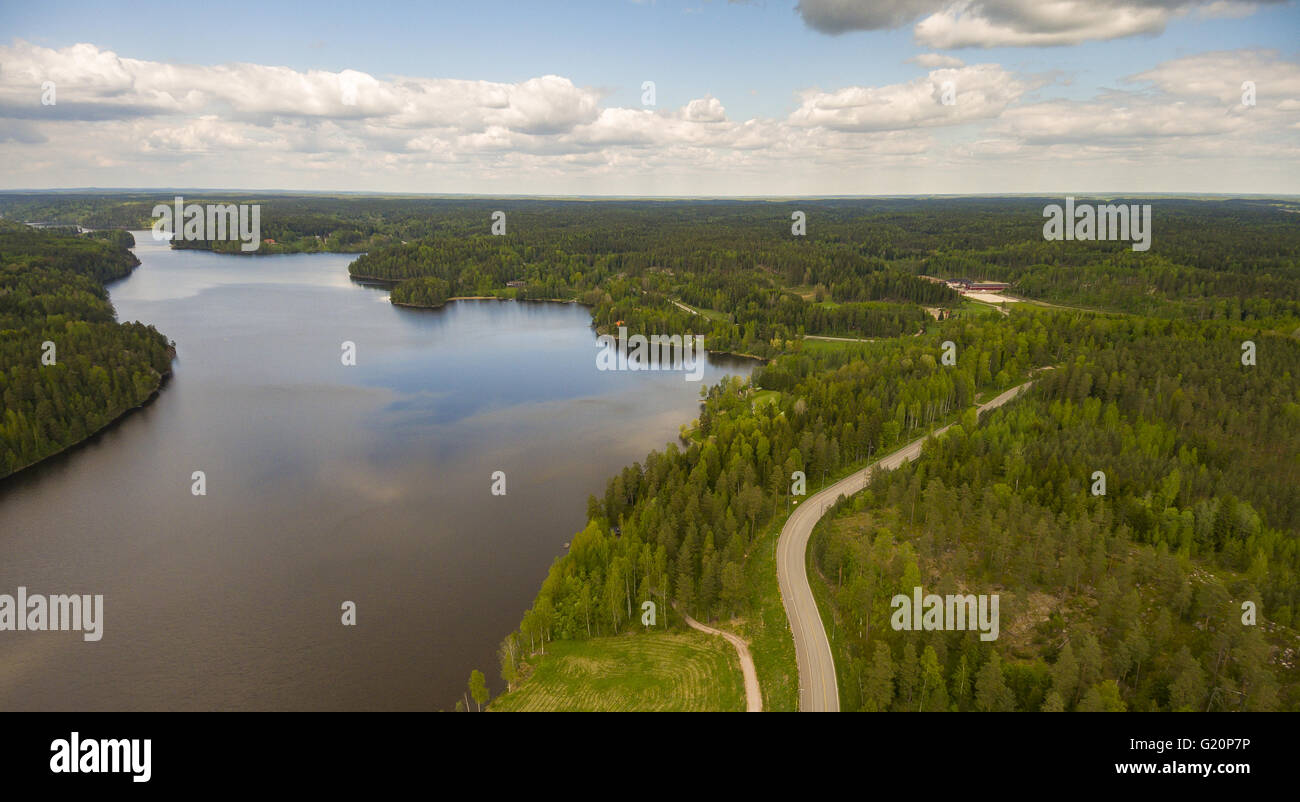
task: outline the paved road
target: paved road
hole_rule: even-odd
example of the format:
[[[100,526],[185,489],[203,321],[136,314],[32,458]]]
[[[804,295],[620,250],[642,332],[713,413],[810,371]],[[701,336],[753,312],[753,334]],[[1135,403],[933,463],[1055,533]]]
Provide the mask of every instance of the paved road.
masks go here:
[[[799,710],[816,712],[839,711],[838,686],[830,644],[807,578],[806,548],[814,526],[839,496],[855,494],[865,487],[873,472],[879,468],[893,469],[918,456],[927,436],[914,441],[876,462],[802,501],[783,527],[777,546],[777,563],[779,586],[795,642],[800,686]],[[1032,381],[1006,391],[978,408],[980,412],[1000,406],[1013,398],[1030,385]],[[942,435],[950,426],[934,431],[933,436]]]
[[[713,628],[699,622],[682,612],[678,610],[689,626],[695,629],[709,634],[721,636],[733,644],[737,651],[740,660],[746,693],[747,712],[762,712],[762,698],[754,663],[746,641],[732,633]]]

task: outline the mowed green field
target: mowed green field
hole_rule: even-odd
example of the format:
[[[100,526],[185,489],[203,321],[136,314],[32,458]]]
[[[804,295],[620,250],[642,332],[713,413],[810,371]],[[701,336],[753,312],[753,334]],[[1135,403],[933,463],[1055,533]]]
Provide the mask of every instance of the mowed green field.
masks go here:
[[[536,669],[519,687],[491,702],[491,711],[745,711],[743,680],[735,648],[722,638],[690,631],[677,633],[636,633],[578,641],[554,642],[548,645],[546,657],[536,659]]]

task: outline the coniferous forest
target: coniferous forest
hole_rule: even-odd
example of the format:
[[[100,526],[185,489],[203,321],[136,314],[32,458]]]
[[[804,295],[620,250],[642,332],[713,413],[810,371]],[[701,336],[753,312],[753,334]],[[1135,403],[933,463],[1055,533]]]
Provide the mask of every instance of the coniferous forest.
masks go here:
[[[812,550],[833,614],[845,708],[869,710],[1271,710],[1296,707],[1294,615],[1300,600],[1300,493],[1300,344],[1293,338],[1200,323],[1125,318],[1070,320],[1077,355],[1042,376],[1018,403],[992,412],[977,426],[971,418],[928,446],[923,458],[877,480],[869,491],[843,503],[822,525]],[[991,650],[967,633],[893,631],[889,598],[917,586],[940,595],[990,587],[1001,594],[1003,633]],[[1271,366],[1240,364],[1240,343],[1255,336]],[[1267,621],[1243,627],[1244,602],[1254,604]],[[1106,474],[1105,495],[1091,493],[1095,470]]]
[[[170,371],[171,348],[165,337],[149,325],[118,322],[103,283],[125,276],[139,263],[126,247],[134,243],[127,231],[82,236],[61,231],[42,231],[0,220],[0,395],[3,399],[3,416],[0,420],[0,478],[84,440],[128,410],[150,398]]]
[[[435,307],[467,295],[586,304],[596,331],[705,335],[707,348],[763,358],[751,381],[732,379],[704,391],[698,418],[682,426],[679,439],[619,472],[587,504],[587,524],[545,575],[535,601],[500,647],[501,674],[510,688],[528,680],[551,643],[636,631],[641,600],[661,600],[661,626],[680,627],[678,613],[738,627],[751,639],[770,708],[792,705],[792,655],[773,609],[772,541],[795,503],[792,475],[805,474],[810,492],[946,424],[955,424],[902,468],[877,474],[864,493],[840,501],[813,533],[809,571],[832,643],[845,710],[1295,710],[1300,704],[1300,310],[1300,227],[1289,201],[1156,199],[1153,248],[1134,253],[1125,242],[1056,242],[1042,239],[1042,199],[918,199],[755,202],[623,202],[333,198],[265,197],[264,230],[290,249],[364,251],[349,268],[355,279],[389,282],[394,304]],[[103,286],[134,264],[119,235],[34,232],[8,223],[0,234],[0,329],[4,329],[0,468],[9,473],[83,438],[152,393],[168,369],[168,343],[149,326],[116,323]],[[920,586],[933,594],[995,593],[1001,596],[1001,636],[989,644],[970,632],[895,630],[890,599]],[[8,196],[0,205],[8,218],[135,226],[157,198]],[[974,303],[935,279],[963,277],[1009,282],[1017,304]],[[978,419],[973,405],[1032,380],[1017,400]],[[58,367],[41,366],[41,344],[57,342]],[[807,213],[807,234],[791,234],[793,211]],[[505,233],[491,234],[492,212],[505,209]]]

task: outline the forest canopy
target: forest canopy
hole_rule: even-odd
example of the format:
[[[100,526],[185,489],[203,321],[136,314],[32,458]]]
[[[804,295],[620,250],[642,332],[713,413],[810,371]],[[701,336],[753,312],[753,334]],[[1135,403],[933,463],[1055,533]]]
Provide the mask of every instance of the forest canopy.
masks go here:
[[[1300,609],[1300,206],[1287,200],[1154,198],[1152,248],[1135,253],[1126,242],[1046,241],[1041,209],[1060,198],[920,198],[753,201],[620,201],[247,195],[210,199],[263,204],[264,253],[321,250],[357,252],[352,277],[389,283],[393,303],[434,307],[463,296],[572,301],[588,305],[597,331],[705,335],[707,348],[763,357],[750,382],[732,378],[706,390],[698,416],[674,442],[619,472],[587,506],[586,524],[551,568],[517,629],[501,643],[501,675],[513,686],[556,639],[583,640],[635,630],[641,600],[657,598],[669,626],[681,611],[702,620],[750,622],[761,635],[772,600],[770,542],[794,504],[791,477],[800,471],[814,489],[948,423],[914,463],[876,476],[864,492],[841,502],[814,532],[810,576],[824,603],[845,708],[866,710],[1300,710],[1297,627]],[[116,323],[102,283],[125,275],[135,263],[120,233],[83,235],[0,227],[1,473],[12,471],[85,436],[154,391],[170,360],[166,340],[149,326]],[[891,596],[923,585],[929,593],[1000,593],[1005,621],[993,644],[963,632],[894,631],[889,622]],[[6,218],[107,228],[146,227],[154,197],[0,195]],[[1003,281],[1025,302],[998,309],[961,296],[940,279]],[[980,421],[973,405],[1032,379],[1032,389]],[[41,345],[58,342],[58,366],[41,365]],[[1258,625],[1242,623],[1246,602],[1258,607]],[[806,214],[806,234],[792,232],[792,213]],[[503,234],[491,233],[496,211],[505,212]]]
[[[65,232],[37,230],[0,220],[0,397],[3,401],[3,416],[0,420],[0,478],[84,440],[128,410],[150,398],[170,370],[171,346],[151,325],[117,322],[103,282],[126,276],[138,263],[121,236],[80,236]]]

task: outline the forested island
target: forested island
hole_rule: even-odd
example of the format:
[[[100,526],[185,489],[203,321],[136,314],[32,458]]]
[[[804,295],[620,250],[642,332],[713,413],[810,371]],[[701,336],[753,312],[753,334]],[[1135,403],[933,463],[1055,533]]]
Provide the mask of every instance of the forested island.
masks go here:
[[[128,231],[98,232],[82,235],[62,230],[40,230],[0,219],[0,396],[3,400],[3,417],[0,421],[0,477],[7,476],[86,439],[156,392],[169,371],[173,352],[168,340],[150,325],[117,322],[104,283],[127,276],[139,262],[127,248],[135,243]]]

